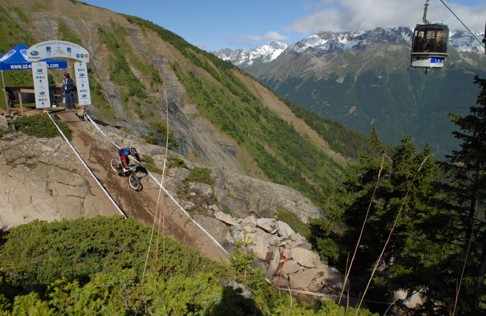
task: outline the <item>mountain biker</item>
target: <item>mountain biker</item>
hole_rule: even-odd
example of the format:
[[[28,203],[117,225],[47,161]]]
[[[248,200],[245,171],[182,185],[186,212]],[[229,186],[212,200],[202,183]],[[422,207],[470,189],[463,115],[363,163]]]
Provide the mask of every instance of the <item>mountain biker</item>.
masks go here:
[[[131,156],[139,162],[141,161],[140,157],[136,149],[132,147],[133,148],[122,148],[118,150],[119,157],[121,162],[121,165],[123,169],[123,172],[126,172],[129,168],[129,163],[130,161],[129,156]]]

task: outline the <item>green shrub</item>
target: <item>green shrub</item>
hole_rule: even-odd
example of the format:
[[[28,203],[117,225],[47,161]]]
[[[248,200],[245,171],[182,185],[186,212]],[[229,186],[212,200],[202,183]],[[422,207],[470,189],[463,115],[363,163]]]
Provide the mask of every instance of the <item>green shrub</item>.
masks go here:
[[[150,130],[144,138],[148,143],[161,146],[165,146],[167,141],[167,134],[168,132],[168,148],[171,149],[177,148],[177,144],[178,144],[177,140],[172,133],[168,131],[167,127],[161,122],[155,122],[150,125]]]
[[[220,204],[222,205],[219,205],[220,209],[226,214],[231,215],[233,215],[233,213],[231,209],[230,209],[228,205],[224,204]]]
[[[245,315],[346,315],[345,308],[331,303],[314,306],[296,302],[287,294],[282,295],[271,285],[267,283],[261,269],[252,269],[253,255],[237,250],[231,258],[232,266],[203,259],[198,252],[178,244],[170,238],[162,237],[161,243],[150,237],[150,227],[130,219],[126,220],[120,217],[98,217],[87,220],[82,219],[49,223],[37,221],[15,227],[6,232],[0,230],[0,306],[0,315]],[[237,281],[252,292],[253,298],[246,298],[240,295],[240,291],[228,285],[228,281]],[[147,273],[143,273],[149,244],[154,249],[149,257]],[[369,311],[363,310],[358,315],[370,315]],[[352,308],[347,311],[354,314]]]
[[[88,221],[83,219],[50,223],[35,221],[28,224],[19,226],[9,231],[7,235],[7,241],[2,246],[0,254],[0,267],[8,267],[9,276],[8,281],[15,285],[27,288],[42,285],[47,285],[56,280],[63,277],[69,279],[83,279],[94,273],[102,271],[107,272],[121,271],[123,269],[134,269],[139,272],[142,270],[149,241],[149,228],[130,219],[126,220],[121,217],[97,217]],[[189,273],[195,268],[205,271],[203,267],[210,263],[199,256],[196,251],[181,248],[176,242],[169,238],[164,238],[164,251],[167,256],[163,264],[165,269],[179,273]]]
[[[15,128],[30,136],[49,138],[59,136],[59,132],[46,113],[30,116],[29,117],[25,116],[20,117],[14,120],[14,124]],[[59,120],[55,120],[58,125],[67,138],[71,140],[71,135],[67,124]]]
[[[311,235],[311,231],[308,225],[301,221],[299,217],[294,213],[289,211],[283,210],[278,210],[277,213],[276,217],[277,219],[286,223],[296,232],[308,239]]]
[[[168,160],[168,164],[169,168],[183,168],[188,169],[188,167],[185,161],[184,160],[177,157],[169,157]]]
[[[142,158],[143,164],[149,171],[157,173],[162,173],[162,170],[156,166],[156,165],[152,157],[150,156],[143,155]]]
[[[191,170],[189,174],[186,178],[185,181],[190,182],[195,182],[204,183],[210,185],[214,185],[214,180],[211,176],[211,170],[210,170],[206,168],[196,167],[195,168]]]

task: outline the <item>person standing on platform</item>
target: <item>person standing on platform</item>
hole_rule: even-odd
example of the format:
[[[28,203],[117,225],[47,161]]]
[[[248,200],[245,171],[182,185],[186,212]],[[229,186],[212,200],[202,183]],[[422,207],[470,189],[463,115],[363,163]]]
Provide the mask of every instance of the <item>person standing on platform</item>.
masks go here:
[[[65,104],[65,109],[70,110],[70,109],[74,110],[75,108],[75,95],[76,87],[72,78],[71,79],[69,73],[65,73],[64,76],[62,88],[62,95],[64,96]]]

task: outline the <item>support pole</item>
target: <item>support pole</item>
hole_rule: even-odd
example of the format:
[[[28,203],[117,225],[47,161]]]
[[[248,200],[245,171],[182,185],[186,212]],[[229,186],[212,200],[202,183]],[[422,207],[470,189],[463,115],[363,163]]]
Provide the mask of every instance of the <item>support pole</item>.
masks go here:
[[[20,115],[23,116],[23,106],[22,93],[22,89],[20,89],[18,95],[19,102],[20,106]]]
[[[429,0],[426,0],[424,7],[424,12],[423,17],[422,19],[424,24],[430,24],[429,20],[428,22],[426,15],[427,17],[427,12],[429,4],[428,5]]]
[[[4,99],[5,97],[5,102],[7,113],[9,113],[9,109],[8,100],[5,88],[5,84],[3,71],[2,69],[1,73],[3,89]]]

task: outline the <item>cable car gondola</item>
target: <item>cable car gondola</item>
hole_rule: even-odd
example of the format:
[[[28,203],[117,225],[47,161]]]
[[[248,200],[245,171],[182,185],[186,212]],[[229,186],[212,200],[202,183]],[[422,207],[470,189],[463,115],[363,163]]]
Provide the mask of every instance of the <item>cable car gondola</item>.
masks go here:
[[[437,23],[433,24],[427,21],[426,17],[428,4],[428,0],[426,0],[423,19],[424,24],[417,24],[414,30],[412,43],[411,58],[411,66],[415,68],[438,68],[442,68],[445,60],[448,55],[447,52],[447,45],[449,33],[448,25]]]

